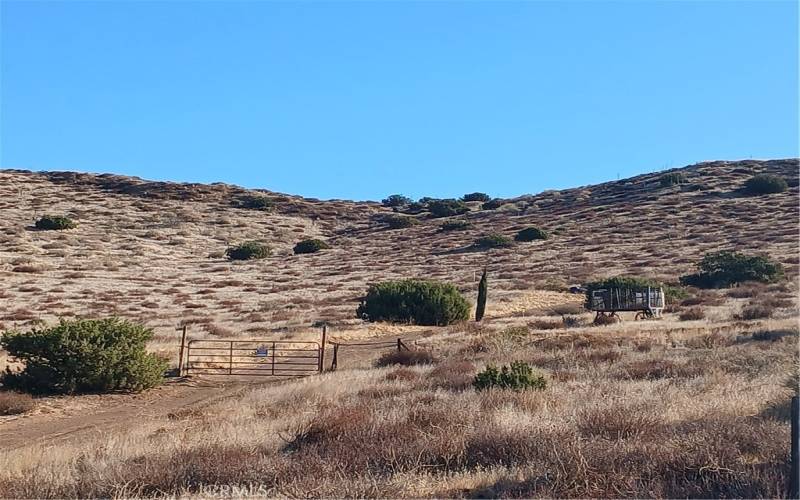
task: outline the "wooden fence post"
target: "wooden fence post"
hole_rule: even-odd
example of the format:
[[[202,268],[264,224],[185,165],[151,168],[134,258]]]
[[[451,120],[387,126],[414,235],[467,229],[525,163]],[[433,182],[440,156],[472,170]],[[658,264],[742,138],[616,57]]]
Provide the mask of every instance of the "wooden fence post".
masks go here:
[[[800,400],[798,396],[794,396],[791,401],[791,448],[790,479],[789,498],[795,499],[799,499],[800,487]]]
[[[183,376],[184,370],[184,350],[185,342],[187,331],[187,325],[184,324],[182,327],[182,332],[180,350],[178,368],[178,377]]]
[[[337,369],[339,344],[334,342],[333,347],[333,355],[331,363],[330,371],[334,371]]]
[[[322,330],[322,334],[320,351],[319,356],[319,373],[322,373],[324,370],[324,360],[326,341],[327,329],[327,325],[323,325]]]

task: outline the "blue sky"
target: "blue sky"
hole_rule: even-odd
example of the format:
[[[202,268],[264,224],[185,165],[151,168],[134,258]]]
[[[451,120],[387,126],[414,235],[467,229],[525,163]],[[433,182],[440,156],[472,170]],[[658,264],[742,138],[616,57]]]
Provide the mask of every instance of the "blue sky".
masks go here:
[[[220,181],[321,198],[379,199],[390,193],[447,198],[476,190],[503,197],[588,184],[711,159],[798,157],[798,8],[796,2],[351,2],[5,2],[1,6],[0,167],[121,173],[155,179],[206,182]]]

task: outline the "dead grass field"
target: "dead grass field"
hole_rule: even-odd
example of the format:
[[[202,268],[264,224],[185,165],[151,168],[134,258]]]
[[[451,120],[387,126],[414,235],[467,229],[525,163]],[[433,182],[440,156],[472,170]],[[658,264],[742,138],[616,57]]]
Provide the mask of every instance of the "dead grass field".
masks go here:
[[[788,451],[788,401],[796,382],[798,351],[798,182],[784,193],[758,197],[739,196],[737,190],[752,173],[769,172],[797,181],[797,160],[704,163],[682,169],[689,184],[662,188],[655,173],[605,184],[518,198],[496,210],[468,213],[469,230],[439,232],[440,219],[419,218],[422,223],[403,230],[385,230],[377,219],[390,211],[377,204],[311,200],[280,195],[272,213],[232,208],[231,200],[245,191],[231,186],[152,183],[114,176],[0,171],[0,277],[0,329],[25,328],[61,317],[118,315],[146,323],[157,331],[152,349],[177,359],[178,324],[186,323],[193,338],[247,338],[316,339],[315,321],[328,321],[333,341],[410,335],[438,361],[427,366],[374,368],[367,357],[335,373],[256,388],[208,406],[132,420],[126,429],[75,441],[35,443],[0,456],[0,497],[207,496],[231,490],[263,496],[547,497],[785,497]],[[615,274],[650,276],[672,282],[691,271],[704,253],[722,248],[767,255],[783,263],[788,279],[783,283],[697,293],[671,306],[664,320],[591,327],[589,314],[574,314],[576,326],[565,329],[560,314],[581,298],[561,292],[566,285]],[[400,277],[427,277],[451,281],[473,299],[482,266],[490,267],[489,300],[485,322],[435,328],[365,323],[354,317],[358,300],[370,282]],[[475,372],[488,364],[525,360],[546,374],[549,388],[541,392],[475,391],[470,385]],[[543,227],[552,239],[485,252],[468,248],[477,236],[498,231],[510,236],[527,225]],[[222,257],[227,244],[255,239],[274,246],[274,256],[257,262],[230,263]],[[80,227],[64,232],[30,230],[35,219],[46,213],[70,215]],[[292,255],[291,246],[304,237],[326,238],[333,248],[313,255]],[[768,317],[750,317],[760,307]]]

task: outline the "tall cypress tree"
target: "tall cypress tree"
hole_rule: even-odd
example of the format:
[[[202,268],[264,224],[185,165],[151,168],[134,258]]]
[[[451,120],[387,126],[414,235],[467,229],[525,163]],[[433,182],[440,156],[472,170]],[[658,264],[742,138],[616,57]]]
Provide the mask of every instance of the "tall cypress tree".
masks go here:
[[[486,267],[482,274],[478,289],[478,295],[475,318],[477,322],[481,321],[484,315],[486,306],[488,285],[487,280],[487,272]]]

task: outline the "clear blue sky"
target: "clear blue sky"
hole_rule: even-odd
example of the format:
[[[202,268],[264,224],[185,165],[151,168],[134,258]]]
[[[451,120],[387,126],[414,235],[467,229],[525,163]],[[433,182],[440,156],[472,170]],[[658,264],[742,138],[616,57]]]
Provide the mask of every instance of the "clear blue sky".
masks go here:
[[[438,2],[76,2],[2,2],[0,168],[110,172],[179,181],[227,182],[322,198],[379,199],[391,193],[445,197],[478,190],[504,197],[588,184],[711,159],[798,157],[798,8],[796,2]]]

